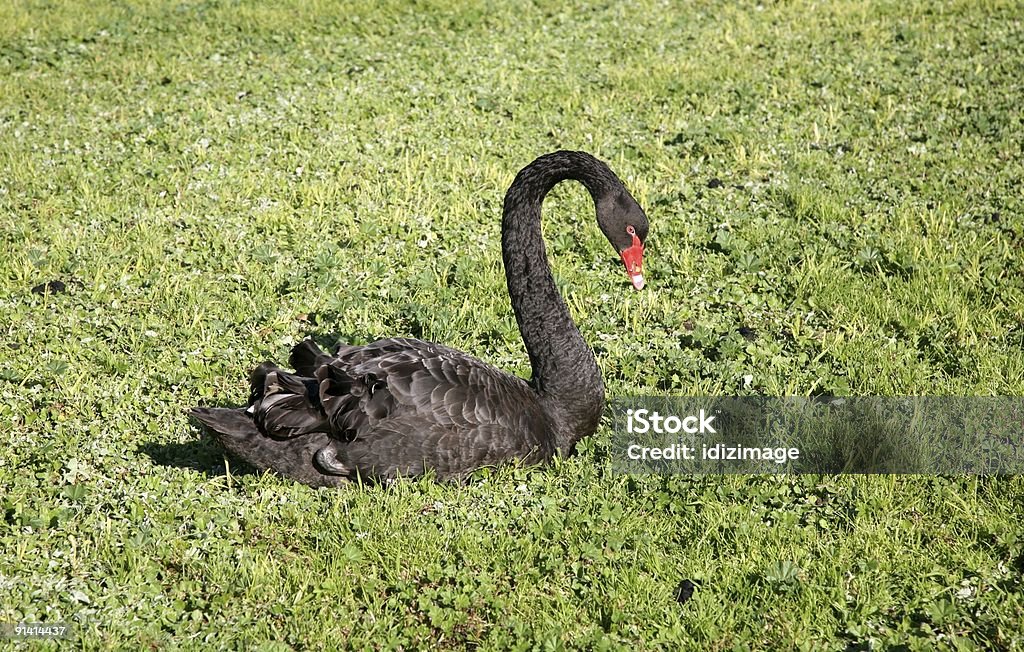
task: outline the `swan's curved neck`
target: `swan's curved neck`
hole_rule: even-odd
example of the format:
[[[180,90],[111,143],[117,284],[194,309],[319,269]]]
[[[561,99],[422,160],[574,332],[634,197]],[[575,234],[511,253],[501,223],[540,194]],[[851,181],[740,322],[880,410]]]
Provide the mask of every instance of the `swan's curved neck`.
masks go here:
[[[560,181],[574,178],[585,185],[597,205],[601,198],[621,187],[621,181],[602,163],[586,153],[561,151],[541,157],[519,172],[505,197],[502,227],[502,249],[509,293],[518,324],[532,365],[534,386],[543,405],[558,448],[563,455],[569,453],[579,439],[595,431],[603,409],[604,391],[600,372],[593,354],[572,319],[555,283],[547,260],[541,229],[541,205],[548,192]]]

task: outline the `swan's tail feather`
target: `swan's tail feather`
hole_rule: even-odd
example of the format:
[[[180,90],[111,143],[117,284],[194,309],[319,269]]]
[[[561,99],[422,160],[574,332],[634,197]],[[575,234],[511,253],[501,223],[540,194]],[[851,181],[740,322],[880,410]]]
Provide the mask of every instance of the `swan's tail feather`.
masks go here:
[[[189,413],[204,425],[232,455],[261,470],[273,470],[281,475],[315,487],[339,486],[347,481],[344,477],[330,473],[326,473],[315,466],[314,459],[318,451],[330,445],[330,440],[325,433],[315,433],[291,440],[278,440],[261,435],[254,421],[245,409],[209,408],[193,408]]]
[[[331,357],[319,348],[315,342],[311,339],[306,339],[293,347],[290,357],[290,364],[295,370],[296,374],[303,376],[314,376],[316,369],[329,361]]]
[[[189,413],[207,428],[225,448],[238,457],[258,467],[269,468],[269,461],[261,465],[264,457],[261,445],[263,438],[251,416],[242,408],[233,409],[225,408],[192,408]]]
[[[258,437],[260,433],[252,419],[243,408],[197,408],[189,410],[192,416],[216,433],[234,440],[236,439],[244,441],[250,437]]]

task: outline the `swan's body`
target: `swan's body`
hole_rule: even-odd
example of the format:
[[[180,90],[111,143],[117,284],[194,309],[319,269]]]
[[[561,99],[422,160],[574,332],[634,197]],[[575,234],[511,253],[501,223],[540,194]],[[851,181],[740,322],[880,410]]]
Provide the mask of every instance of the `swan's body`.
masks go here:
[[[557,290],[546,259],[540,228],[541,203],[550,189],[563,178],[581,180],[594,199],[600,227],[622,257],[635,287],[642,288],[641,257],[648,226],[645,214],[606,165],[583,152],[558,152],[538,158],[518,174],[505,198],[502,228],[503,256],[510,295],[534,374],[530,383],[449,347],[412,339],[387,339],[360,346],[340,346],[332,357],[307,340],[293,348],[291,359],[294,375],[265,362],[252,372],[250,401],[247,409],[195,408],[191,413],[211,430],[228,450],[255,466],[315,486],[335,486],[358,476],[368,479],[418,475],[432,469],[441,478],[458,477],[481,467],[518,459],[528,464],[571,453],[578,440],[595,432],[604,404],[603,384],[594,356],[583,340]]]

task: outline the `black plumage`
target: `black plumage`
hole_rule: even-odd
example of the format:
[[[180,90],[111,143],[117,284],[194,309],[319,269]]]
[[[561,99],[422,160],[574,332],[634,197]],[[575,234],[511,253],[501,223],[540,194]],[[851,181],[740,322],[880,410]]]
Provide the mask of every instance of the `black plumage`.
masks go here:
[[[540,228],[541,202],[553,186],[564,178],[582,181],[594,200],[601,229],[620,255],[631,247],[641,253],[648,228],[646,216],[618,178],[603,163],[586,153],[562,151],[540,157],[520,172],[506,194],[502,226],[503,257],[511,300],[534,373],[530,382],[497,369],[472,356],[438,344],[403,338],[384,339],[362,346],[342,345],[330,356],[308,339],[293,348],[290,361],[294,374],[265,362],[252,371],[250,400],[246,408],[196,408],[191,411],[231,453],[261,469],[272,469],[284,476],[314,486],[334,486],[353,478],[382,479],[419,475],[431,469],[441,478],[458,478],[478,468],[517,459],[528,464],[571,453],[578,440],[595,432],[604,404],[603,382],[592,352],[584,342],[555,286],[546,257]],[[642,287],[640,268],[626,263],[635,286]]]

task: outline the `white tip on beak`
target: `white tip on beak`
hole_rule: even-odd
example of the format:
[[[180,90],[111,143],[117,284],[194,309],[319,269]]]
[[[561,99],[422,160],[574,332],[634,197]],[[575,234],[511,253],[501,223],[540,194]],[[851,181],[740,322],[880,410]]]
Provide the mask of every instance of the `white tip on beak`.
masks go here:
[[[633,287],[637,290],[642,290],[645,285],[645,281],[642,274],[631,274],[630,277]]]

